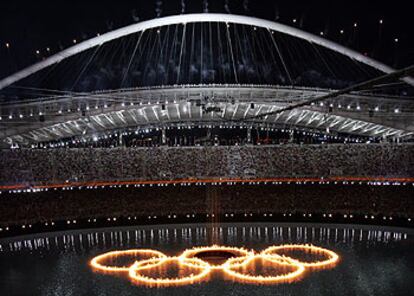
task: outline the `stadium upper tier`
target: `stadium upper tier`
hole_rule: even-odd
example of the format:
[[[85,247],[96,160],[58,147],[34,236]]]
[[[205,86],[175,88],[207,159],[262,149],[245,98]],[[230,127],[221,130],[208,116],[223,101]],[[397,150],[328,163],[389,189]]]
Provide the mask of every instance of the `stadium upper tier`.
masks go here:
[[[85,137],[127,127],[164,126],[179,122],[250,122],[279,126],[295,126],[329,132],[388,138],[403,138],[412,137],[414,130],[413,112],[414,108],[413,92],[414,78],[406,77],[398,82],[386,83],[334,98],[327,101],[260,118],[251,118],[264,113],[276,111],[295,103],[300,103],[348,86],[396,71],[387,65],[326,39],[280,23],[245,16],[203,13],[172,16],[145,21],[115,30],[84,41],[51,56],[40,56],[37,63],[0,80],[0,140],[3,146],[14,144],[23,145],[77,136]]]
[[[3,151],[0,155],[1,168],[0,173],[0,189],[14,188],[30,188],[41,185],[62,186],[85,186],[89,183],[128,181],[132,183],[140,181],[153,182],[175,180],[198,180],[199,183],[205,180],[235,179],[292,178],[326,178],[337,177],[347,179],[359,178],[365,181],[390,180],[394,178],[411,179],[414,175],[414,144],[331,144],[329,145],[302,145],[203,147],[122,148],[60,149],[20,149]]]

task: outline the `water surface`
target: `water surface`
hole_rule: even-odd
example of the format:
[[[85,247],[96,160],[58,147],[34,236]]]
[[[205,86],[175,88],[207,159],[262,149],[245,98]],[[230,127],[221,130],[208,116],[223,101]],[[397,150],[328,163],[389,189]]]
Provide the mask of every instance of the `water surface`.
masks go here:
[[[214,229],[214,236],[210,226],[206,224],[177,225],[132,227],[77,231],[43,234],[0,240],[0,295],[27,296],[116,295],[292,295],[409,295],[414,289],[413,275],[414,271],[414,239],[413,230],[407,229],[358,226],[297,224],[254,223],[250,224],[223,224]],[[330,249],[341,255],[341,262],[333,269],[309,273],[300,282],[268,286],[245,284],[217,279],[202,283],[188,286],[163,288],[151,288],[135,285],[123,277],[110,276],[93,272],[88,264],[89,260],[96,255],[111,250],[135,248],[149,248],[161,251],[168,255],[177,255],[187,248],[212,244],[213,237],[218,244],[233,246],[241,246],[259,251],[271,245],[291,243],[309,243]]]

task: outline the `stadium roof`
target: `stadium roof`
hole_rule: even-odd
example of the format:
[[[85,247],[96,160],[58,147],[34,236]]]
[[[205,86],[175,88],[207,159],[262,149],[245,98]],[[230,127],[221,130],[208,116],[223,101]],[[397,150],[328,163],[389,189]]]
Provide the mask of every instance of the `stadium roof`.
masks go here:
[[[331,92],[323,80],[335,81],[332,85],[356,83],[350,78],[343,83],[335,74],[345,68],[356,67],[348,75],[357,70],[366,74],[366,78],[359,77],[358,81],[375,77],[382,73],[392,73],[394,69],[369,57],[326,39],[286,25],[250,17],[225,14],[214,14],[204,13],[172,16],[146,21],[115,30],[80,43],[0,80],[0,87],[5,93],[0,101],[1,107],[0,138],[4,143],[28,144],[76,136],[82,137],[128,127],[164,126],[172,123],[229,122],[236,124],[254,122],[275,126],[294,126],[325,131],[376,137],[410,137],[414,131],[414,101],[411,95],[414,78],[407,77],[399,82],[392,82],[400,87],[397,91],[382,91],[391,85],[376,85],[372,88],[340,96],[316,105],[306,106],[270,116],[248,119],[253,116],[272,111]],[[138,33],[135,45],[127,56],[127,67],[118,86],[110,90],[97,88],[84,91],[74,91],[65,87],[49,89],[50,85],[56,86],[55,68],[71,65],[79,69],[65,72],[76,72],[75,85],[96,60],[97,52],[108,43],[108,47],[119,40]],[[270,51],[253,57],[253,62],[258,62],[257,73],[265,70],[267,64],[275,63],[265,77],[280,76],[283,84],[272,81],[272,84],[243,83],[240,69],[247,69],[246,54],[241,43],[249,41],[249,34],[254,34],[258,27],[262,30],[259,37],[263,44],[254,45],[246,50],[266,50]],[[145,75],[153,65],[152,51],[159,51],[157,60],[164,60],[163,55],[167,56],[162,69],[173,63],[173,80],[181,83],[158,83],[150,87],[124,86],[124,82],[133,72],[134,66]],[[291,39],[275,39],[275,33],[299,40],[311,49],[316,47],[316,56],[308,57],[306,53],[302,64],[309,63],[308,69],[303,70],[294,69],[296,60],[288,57],[290,46],[296,46]],[[230,76],[230,84],[210,79],[203,80],[210,72],[220,73],[221,69],[214,69],[225,63],[229,64],[222,77]],[[194,51],[186,55],[187,42],[193,43],[200,38],[193,36],[195,32],[201,31],[201,51]],[[312,88],[305,81],[303,73],[326,72],[332,74],[330,80],[323,76],[312,77]],[[225,42],[214,44],[214,38],[221,42],[221,33],[226,40],[223,56],[214,61],[217,48]],[[200,65],[200,83],[192,83],[192,67]],[[133,65],[139,51],[152,53],[143,62]],[[142,39],[155,39],[153,47],[140,48]],[[13,90],[32,90],[30,97],[20,94],[16,96]],[[83,53],[90,54],[79,63],[72,59]],[[199,63],[191,64],[193,54],[202,54]],[[45,78],[39,79],[35,75],[44,76],[48,67],[47,78],[53,82],[45,84]],[[217,33],[212,37],[211,23],[217,23]],[[253,32],[240,37],[246,26]],[[161,76],[168,76],[168,71],[155,72]],[[174,38],[170,36],[170,26],[175,28]],[[210,47],[210,54],[202,53],[205,47]],[[338,64],[338,55],[346,58]],[[182,74],[184,66],[191,70]],[[207,32],[211,36],[203,41]],[[40,95],[34,95],[33,91],[39,91]],[[186,28],[193,24],[192,31]],[[320,58],[320,65],[314,62]],[[207,68],[204,64],[212,64]]]

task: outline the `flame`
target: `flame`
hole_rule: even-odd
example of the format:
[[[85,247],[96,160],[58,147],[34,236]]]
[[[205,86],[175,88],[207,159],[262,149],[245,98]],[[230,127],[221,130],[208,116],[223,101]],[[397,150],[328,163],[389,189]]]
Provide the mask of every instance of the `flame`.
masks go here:
[[[94,257],[90,262],[91,267],[98,272],[107,273],[122,273],[127,274],[130,280],[137,285],[144,285],[152,287],[160,287],[188,285],[208,280],[213,272],[219,272],[225,277],[237,282],[268,285],[272,284],[289,283],[300,280],[307,270],[333,268],[339,261],[339,255],[332,251],[318,246],[297,244],[289,244],[287,245],[271,246],[259,253],[241,248],[215,245],[202,247],[196,247],[183,251],[179,256],[169,257],[157,250],[145,249],[137,249],[108,252]],[[226,252],[233,256],[221,264],[213,264],[195,257],[205,252]],[[302,261],[280,253],[291,250],[302,251],[308,254],[322,256],[324,260],[316,261]],[[103,262],[112,261],[122,256],[147,257],[149,259],[136,260],[129,266],[104,265]],[[282,268],[282,273],[265,275],[258,274],[254,267],[250,266],[259,261],[267,268]],[[159,276],[149,276],[145,273],[154,274],[154,270],[160,269],[164,271],[175,265],[178,267],[179,273],[177,277]]]
[[[290,258],[295,261],[298,262],[304,266],[310,268],[326,268],[334,265],[339,261],[339,256],[334,252],[330,250],[323,248],[311,245],[300,245],[286,244],[288,245],[272,246],[266,249],[262,253],[263,255],[270,256],[277,254],[277,251],[286,250],[299,250],[307,252],[313,254],[323,255],[327,257],[327,260],[309,262],[305,262],[289,257]]]
[[[159,251],[148,249],[129,249],[131,250],[114,251],[108,252],[95,257],[90,261],[90,264],[94,270],[101,272],[109,273],[113,273],[128,272],[131,266],[114,266],[104,265],[100,262],[104,262],[108,260],[112,260],[116,258],[130,255],[139,256],[137,255],[149,256],[149,258],[159,257],[160,258],[166,258],[167,256]]]
[[[198,254],[205,252],[212,251],[216,251],[227,252],[234,255],[234,254],[239,255],[236,257],[250,257],[254,255],[254,252],[246,250],[247,249],[234,247],[225,246],[211,245],[213,246],[200,247],[196,247],[189,249],[185,250],[180,256],[180,258],[186,259],[187,258],[193,258]],[[218,269],[223,269],[225,263],[219,265],[215,265],[210,263],[210,268],[220,270]]]
[[[154,258],[141,261],[137,261],[129,268],[129,277],[134,283],[160,287],[165,286],[187,285],[202,281],[203,280],[208,279],[211,269],[209,264],[199,259],[195,258],[165,257],[167,258]],[[164,265],[169,265],[175,262],[179,264],[180,270],[187,268],[192,269],[196,269],[200,270],[196,274],[192,273],[188,276],[185,276],[173,278],[155,278],[146,276],[140,273],[140,271],[149,270]]]
[[[246,283],[259,284],[268,284],[289,283],[300,279],[305,270],[305,266],[302,264],[290,258],[276,255],[277,256],[271,256],[259,254],[255,255],[242,258],[233,258],[227,261],[222,270],[233,280],[242,282]],[[292,267],[295,269],[292,272],[280,274],[281,275],[270,275],[266,276],[260,275],[249,275],[248,273],[235,271],[236,268],[241,268],[244,270],[248,268],[249,264],[258,259],[260,259],[272,265],[276,264],[277,265]],[[241,261],[240,263],[236,263],[237,261]]]

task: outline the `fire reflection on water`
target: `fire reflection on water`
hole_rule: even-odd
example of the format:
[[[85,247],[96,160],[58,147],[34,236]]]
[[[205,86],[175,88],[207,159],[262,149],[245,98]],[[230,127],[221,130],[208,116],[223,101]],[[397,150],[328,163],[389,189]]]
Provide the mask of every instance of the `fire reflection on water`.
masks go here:
[[[260,252],[234,247],[216,245],[187,249],[178,256],[170,257],[156,250],[146,249],[137,249],[118,251],[113,251],[96,256],[90,262],[92,269],[98,272],[124,275],[130,279],[134,284],[152,287],[161,287],[187,285],[207,281],[214,275],[226,280],[230,280],[243,283],[266,285],[286,283],[291,283],[302,279],[308,271],[332,268],[339,262],[339,256],[331,250],[311,245],[296,244],[294,245],[287,245],[271,246]]]

